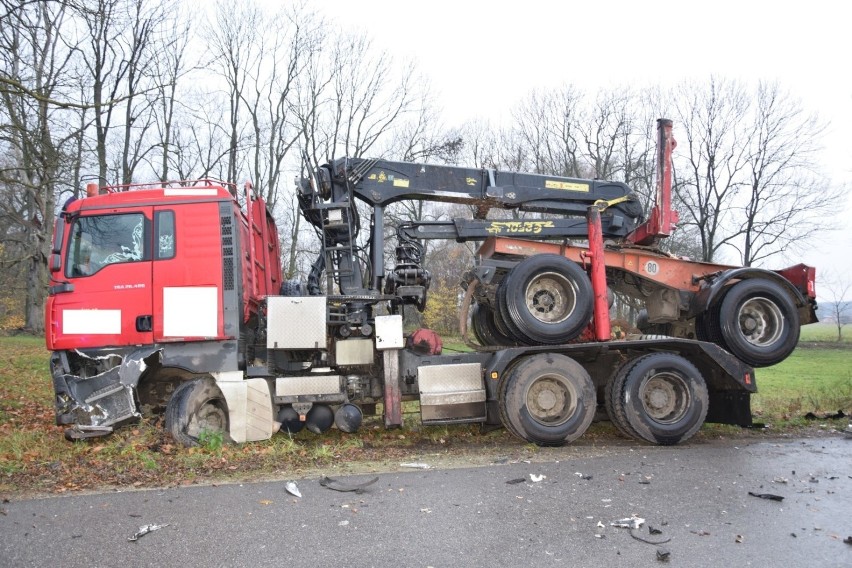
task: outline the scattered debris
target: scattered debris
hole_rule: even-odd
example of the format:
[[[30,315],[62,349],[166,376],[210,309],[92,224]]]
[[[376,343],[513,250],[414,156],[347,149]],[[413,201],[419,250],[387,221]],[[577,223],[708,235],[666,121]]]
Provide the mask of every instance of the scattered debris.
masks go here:
[[[530,474],[530,478],[533,483],[537,483],[542,481],[542,480],[546,479],[546,475],[544,475]]]
[[[134,542],[143,536],[149,534],[149,533],[169,526],[168,524],[157,525],[155,524],[149,524],[140,527],[138,531],[132,536],[128,537],[128,541]]]
[[[671,551],[665,548],[658,548],[656,552],[656,557],[658,561],[665,562],[669,561],[671,555]]]
[[[735,537],[735,543],[743,543],[744,539],[744,536],[739,534],[738,533]]]
[[[663,531],[648,524],[649,534],[653,535],[657,535],[662,534]]]
[[[511,479],[507,481],[506,480],[506,484],[510,484],[511,485],[523,483],[526,481],[526,478],[514,478],[516,479]]]
[[[787,484],[789,481],[787,478],[783,477],[775,477],[772,482],[775,483],[783,484]]]
[[[420,469],[429,469],[432,467],[428,464],[419,462],[413,462],[411,463],[401,463],[400,466],[402,467]]]
[[[420,511],[421,513],[425,513],[429,514],[432,512],[430,508],[421,508]]]
[[[584,475],[583,473],[579,472],[575,472],[575,476],[579,477],[584,480],[590,480],[594,477],[591,475]]]
[[[656,545],[664,544],[671,541],[671,537],[667,537],[660,540],[651,540],[644,537],[640,535],[638,528],[630,528],[630,536],[636,540],[649,544]],[[649,526],[649,534],[662,534],[661,530],[653,529],[657,532],[650,532],[651,530]]]
[[[292,481],[288,481],[285,486],[286,490],[291,494],[299,498],[302,498],[302,495],[295,482]]]
[[[616,521],[611,522],[610,525],[614,527],[623,528],[636,529],[640,527],[645,523],[645,519],[639,517],[633,516],[633,517],[621,519]]]
[[[783,496],[767,493],[756,493],[749,491],[748,495],[768,500],[779,501],[779,502],[784,500]]]
[[[605,528],[605,525],[601,522],[600,521],[597,523],[597,527],[600,528]]]
[[[270,505],[274,502],[272,500],[264,499],[265,500],[261,500],[258,502],[262,505]]]
[[[708,531],[704,530],[691,530],[690,532],[699,536],[709,536],[712,534]]]
[[[366,491],[367,487],[375,483],[379,480],[379,477],[375,477],[368,481],[358,484],[348,484],[326,476],[322,476],[319,481],[320,485],[332,490],[342,492],[355,492],[356,494],[360,494]]]
[[[838,410],[836,414],[828,414],[821,416],[819,416],[812,412],[809,412],[803,417],[807,420],[826,420],[841,419],[847,417],[847,416],[842,410]]]
[[[338,523],[338,526],[347,526],[349,525],[349,521],[347,520],[343,520]]]
[[[604,534],[594,534],[595,538],[602,539],[606,538],[606,535]]]
[[[842,541],[847,544],[852,545],[852,536],[849,536]]]

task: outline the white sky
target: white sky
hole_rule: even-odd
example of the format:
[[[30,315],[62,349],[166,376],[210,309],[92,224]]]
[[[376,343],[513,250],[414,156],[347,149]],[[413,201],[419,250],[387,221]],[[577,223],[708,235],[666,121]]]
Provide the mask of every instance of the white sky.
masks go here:
[[[773,79],[802,99],[803,106],[830,124],[824,139],[823,167],[836,183],[846,182],[852,191],[852,92],[852,74],[848,69],[852,48],[848,7],[836,0],[812,0],[805,2],[749,0],[716,0],[709,2],[634,0],[491,1],[319,0],[312,6],[343,26],[366,31],[378,47],[386,49],[401,59],[413,58],[432,84],[448,126],[478,117],[498,124],[512,106],[535,88],[557,87],[569,83],[590,90],[627,84],[672,84],[688,78],[705,80],[712,74],[746,80]],[[802,261],[818,268],[817,287],[826,268],[844,271],[846,280],[852,279],[852,198],[838,205],[837,233],[813,236],[811,252],[801,257],[773,260],[772,269]]]

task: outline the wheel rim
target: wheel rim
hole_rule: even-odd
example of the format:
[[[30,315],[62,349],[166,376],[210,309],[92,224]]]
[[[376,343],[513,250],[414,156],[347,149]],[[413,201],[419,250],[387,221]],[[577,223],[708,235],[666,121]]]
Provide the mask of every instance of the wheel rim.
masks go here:
[[[204,403],[192,416],[186,426],[186,434],[197,439],[204,431],[212,432],[225,431],[227,427],[227,416],[223,408],[216,404],[215,399]]]
[[[559,377],[547,376],[538,379],[530,385],[525,396],[526,406],[530,415],[535,421],[547,426],[555,426],[566,422],[576,411],[578,397],[572,385]]]
[[[527,309],[534,318],[543,323],[556,324],[566,320],[576,308],[577,290],[572,281],[557,273],[548,272],[541,274],[530,280],[525,291],[525,301]]]
[[[745,340],[751,344],[758,346],[770,346],[779,340],[783,331],[784,318],[778,305],[769,299],[762,297],[749,298],[738,310],[738,320],[740,332]]]
[[[657,423],[664,424],[676,423],[683,418],[690,406],[690,392],[685,381],[680,375],[670,372],[661,372],[652,375],[642,384],[639,394],[646,415]]]

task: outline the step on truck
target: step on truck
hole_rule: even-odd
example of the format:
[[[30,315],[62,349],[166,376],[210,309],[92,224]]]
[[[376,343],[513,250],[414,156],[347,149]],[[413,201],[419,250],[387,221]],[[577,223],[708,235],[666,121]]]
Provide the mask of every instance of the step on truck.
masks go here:
[[[295,191],[302,214],[318,235],[318,253],[305,282],[282,281],[278,232],[264,201],[247,184],[241,196],[233,185],[207,180],[150,186],[87,187],[87,197],[66,202],[57,219],[50,265],[52,280],[46,310],[46,338],[55,393],[56,418],[70,440],[101,436],[148,413],[164,412],[166,429],[182,444],[195,445],[205,431],[222,431],[234,442],[269,439],[276,431],[358,431],[365,413],[381,412],[386,427],[402,426],[404,401],[418,401],[423,424],[478,423],[504,427],[519,438],[541,445],[561,445],[581,437],[601,407],[624,435],[655,444],[675,444],[691,437],[705,421],[750,426],[750,395],[756,391],[754,368],[783,360],[795,345],[800,326],[815,320],[814,269],[803,265],[779,271],[696,263],[662,254],[656,244],[670,233],[678,219],[671,209],[671,121],[659,120],[657,202],[646,222],[636,194],[623,183],[471,168],[347,158],[305,169]],[[463,275],[460,331],[473,349],[464,353],[442,353],[440,336],[426,329],[405,333],[404,306],[425,309],[431,277],[423,264],[423,238],[481,242],[473,267]],[[395,266],[385,271],[385,207],[405,199],[470,204],[474,215],[446,222],[407,222],[396,225]],[[608,307],[615,291],[642,300],[645,335],[613,340]],[[511,218],[488,218],[491,209],[517,213]]]

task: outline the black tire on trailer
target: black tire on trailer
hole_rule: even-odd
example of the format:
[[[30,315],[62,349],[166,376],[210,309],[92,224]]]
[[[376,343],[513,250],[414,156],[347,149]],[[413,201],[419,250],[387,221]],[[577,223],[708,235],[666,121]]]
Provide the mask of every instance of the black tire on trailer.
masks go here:
[[[537,343],[519,329],[512,320],[506,307],[505,294],[505,287],[506,277],[504,277],[497,289],[495,295],[495,301],[494,318],[495,326],[500,333],[509,339],[515,344],[520,345],[536,345]]]
[[[304,295],[302,290],[302,286],[300,281],[296,279],[290,279],[282,282],[280,289],[280,296],[300,296]]]
[[[580,266],[562,256],[554,254],[543,254],[529,257],[518,264],[508,274],[503,281],[505,306],[509,318],[522,333],[536,342],[544,344],[560,344],[574,339],[584,330],[591,320],[593,309],[593,294],[591,284],[586,274]]]
[[[474,335],[481,345],[486,346],[507,346],[516,345],[515,341],[502,333],[496,324],[494,311],[487,305],[477,303],[472,307],[471,314],[471,325]]]
[[[607,381],[604,390],[604,405],[610,420],[619,432],[628,438],[642,439],[629,423],[623,413],[623,406],[616,402],[621,395],[626,376],[639,359],[639,357],[625,361],[621,366],[620,365]]]
[[[224,440],[229,440],[229,427],[227,406],[224,397],[213,379],[208,377],[188,381],[179,386],[174,392],[168,402],[165,414],[165,428],[176,441],[187,447],[197,446],[203,432],[221,432]]]
[[[508,429],[523,439],[541,446],[559,446],[577,439],[588,429],[596,413],[596,397],[594,385],[588,373],[580,364],[563,354],[541,353],[525,358],[516,364],[504,378],[504,383],[499,402],[502,416],[509,425]]]
[[[698,369],[683,357],[673,353],[658,352],[640,357],[626,371],[619,389],[614,381],[611,402],[616,421],[627,425],[631,434],[642,440],[659,445],[673,445],[687,440],[699,430],[703,423],[709,407],[709,398],[706,384]]]
[[[782,361],[792,353],[798,342],[800,330],[798,311],[789,293],[779,284],[770,280],[758,278],[753,278],[740,281],[729,288],[719,306],[718,317],[718,325],[726,347],[731,353],[744,362],[755,367],[771,366]]]

